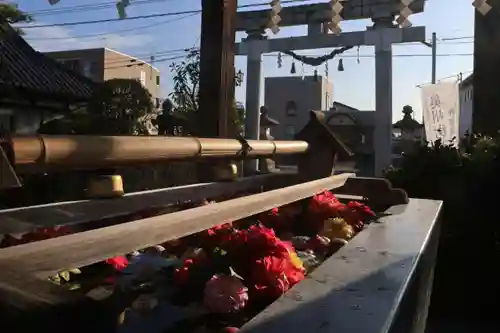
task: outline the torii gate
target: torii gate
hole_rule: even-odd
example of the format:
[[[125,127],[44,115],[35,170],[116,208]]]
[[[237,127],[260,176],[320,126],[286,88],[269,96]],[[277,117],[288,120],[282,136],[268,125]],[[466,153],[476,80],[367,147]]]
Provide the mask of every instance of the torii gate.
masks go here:
[[[363,31],[341,33],[338,35],[325,33],[323,26],[332,20],[332,9],[328,3],[296,6],[283,8],[279,15],[281,19],[279,26],[289,26],[308,25],[308,36],[268,39],[264,32],[269,20],[269,10],[242,12],[237,13],[236,24],[236,31],[245,31],[249,37],[238,43],[235,54],[247,56],[246,93],[246,110],[245,131],[248,138],[257,139],[259,135],[259,115],[261,84],[261,61],[263,53],[326,48],[341,46],[350,46],[371,45],[375,46],[376,96],[376,121],[374,141],[375,145],[375,174],[381,177],[383,169],[391,164],[392,118],[392,44],[425,41],[425,27],[400,28],[394,25],[394,17],[400,14],[402,0],[392,0],[382,3],[376,0],[352,0],[342,3],[344,8],[341,14],[344,20],[351,20],[371,18],[374,24]],[[414,0],[410,5],[411,13],[419,13],[424,11],[424,0]]]

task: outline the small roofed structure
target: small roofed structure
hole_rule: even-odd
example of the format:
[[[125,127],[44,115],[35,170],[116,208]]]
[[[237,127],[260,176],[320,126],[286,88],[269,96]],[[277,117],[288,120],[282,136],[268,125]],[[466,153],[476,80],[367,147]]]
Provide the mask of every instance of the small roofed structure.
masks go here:
[[[303,140],[309,142],[309,148],[299,161],[298,165],[301,175],[307,175],[307,179],[303,180],[310,180],[317,179],[328,176],[334,173],[334,168],[337,162],[346,163],[355,155],[352,151],[327,125],[324,112],[320,111],[310,111],[310,119],[306,126],[301,131],[295,135],[295,140]]]

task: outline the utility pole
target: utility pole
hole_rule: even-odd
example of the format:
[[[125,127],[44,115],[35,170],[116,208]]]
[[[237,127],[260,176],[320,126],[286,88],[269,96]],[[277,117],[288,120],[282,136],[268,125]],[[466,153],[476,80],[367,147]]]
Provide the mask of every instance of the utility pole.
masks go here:
[[[436,34],[434,31],[432,34],[432,38],[430,43],[425,41],[421,42],[424,45],[431,48],[432,56],[432,60],[431,79],[431,83],[434,84],[436,83],[436,72],[437,52],[437,39]]]
[[[432,35],[431,42],[424,42],[426,41],[421,42],[422,44],[427,46],[431,48],[431,59],[431,84],[436,84],[436,73],[437,53],[437,37],[435,32],[433,32]],[[424,124],[424,116],[422,112],[422,124]],[[424,139],[425,137],[425,130],[424,132]]]
[[[436,34],[434,31],[432,34],[431,49],[432,47],[432,66],[431,83],[434,84],[436,83],[436,73],[437,51],[437,39]]]

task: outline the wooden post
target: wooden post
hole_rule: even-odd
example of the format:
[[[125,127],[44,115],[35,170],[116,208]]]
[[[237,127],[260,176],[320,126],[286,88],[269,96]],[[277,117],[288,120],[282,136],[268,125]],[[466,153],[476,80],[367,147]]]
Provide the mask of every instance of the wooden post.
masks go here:
[[[488,4],[494,8],[485,15],[475,9],[475,29],[474,52],[473,103],[473,132],[491,135],[497,135],[500,128],[500,96],[498,92],[500,88],[500,15],[498,12],[500,9],[500,0],[488,0]]]
[[[234,97],[234,59],[235,37],[235,23],[237,7],[237,0],[202,0],[202,18],[200,59],[199,122],[199,135],[206,137],[221,137],[226,138],[233,135],[230,130],[232,123],[231,111]],[[217,181],[221,172],[228,165],[227,161],[221,161],[217,164],[207,163],[199,163],[198,179],[200,182],[211,181]]]
[[[201,59],[200,70],[200,108],[199,112],[200,130],[200,135],[204,137],[226,137],[230,135],[232,105],[234,97],[234,59],[235,37],[235,22],[237,7],[237,0],[202,0],[202,14],[201,47],[200,55]]]

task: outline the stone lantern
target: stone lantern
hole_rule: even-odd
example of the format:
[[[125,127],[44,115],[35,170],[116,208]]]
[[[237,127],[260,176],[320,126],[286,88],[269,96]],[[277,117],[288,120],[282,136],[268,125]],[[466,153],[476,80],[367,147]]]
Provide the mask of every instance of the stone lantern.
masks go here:
[[[278,121],[270,117],[268,113],[268,108],[265,106],[261,106],[260,111],[260,135],[259,140],[271,140],[275,139],[271,136],[271,127],[279,125]],[[259,172],[266,173],[270,172],[276,168],[276,165],[274,160],[270,158],[263,158],[259,160]]]

